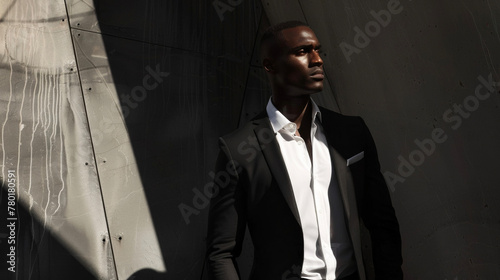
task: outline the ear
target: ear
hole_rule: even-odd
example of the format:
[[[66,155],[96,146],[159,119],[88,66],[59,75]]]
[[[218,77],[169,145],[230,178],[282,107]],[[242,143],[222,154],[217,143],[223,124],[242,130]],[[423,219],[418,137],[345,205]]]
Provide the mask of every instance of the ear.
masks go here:
[[[269,58],[264,58],[263,61],[263,66],[266,72],[273,73],[275,70],[273,63]]]

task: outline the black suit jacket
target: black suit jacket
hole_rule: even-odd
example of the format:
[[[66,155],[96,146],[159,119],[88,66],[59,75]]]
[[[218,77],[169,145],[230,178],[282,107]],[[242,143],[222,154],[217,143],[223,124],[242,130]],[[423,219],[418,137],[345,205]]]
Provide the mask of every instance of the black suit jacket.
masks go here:
[[[220,138],[220,153],[217,161],[214,193],[211,200],[207,242],[208,248],[207,252],[209,271],[212,280],[233,280],[240,279],[237,265],[235,259],[240,253],[246,225],[248,225],[254,247],[254,258],[250,280],[273,280],[290,279],[294,276],[300,278],[304,250],[301,224],[290,180],[266,111],[233,133]],[[344,207],[347,226],[353,246],[357,265],[361,279],[366,279],[367,254],[363,255],[366,245],[361,237],[362,228],[367,227],[371,238],[371,248],[376,279],[402,279],[401,241],[398,224],[385,181],[381,173],[374,141],[363,120],[359,117],[346,116],[321,108],[322,121]],[[346,160],[364,151],[364,158],[348,166]]]

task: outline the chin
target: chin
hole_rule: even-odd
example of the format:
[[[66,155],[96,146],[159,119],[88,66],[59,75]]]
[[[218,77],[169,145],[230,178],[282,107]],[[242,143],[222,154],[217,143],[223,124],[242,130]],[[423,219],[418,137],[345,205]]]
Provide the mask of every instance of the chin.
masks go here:
[[[321,86],[319,86],[312,88],[311,93],[313,94],[319,92],[321,92],[323,89],[324,88],[322,84]]]
[[[323,81],[318,81],[320,82],[315,82],[317,83],[312,84],[310,88],[315,92],[318,92],[323,90],[324,86]]]

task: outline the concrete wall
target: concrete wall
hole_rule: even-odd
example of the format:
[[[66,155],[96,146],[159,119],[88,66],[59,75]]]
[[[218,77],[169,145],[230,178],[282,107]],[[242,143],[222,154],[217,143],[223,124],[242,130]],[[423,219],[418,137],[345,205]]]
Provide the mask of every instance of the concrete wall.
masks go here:
[[[16,274],[7,270],[9,230],[0,230],[0,279],[203,279],[205,235],[208,210],[204,187],[210,183],[217,150],[217,137],[233,130],[262,110],[270,94],[265,76],[258,63],[258,38],[265,26],[285,20],[298,19],[309,22],[323,45],[327,85],[315,99],[322,105],[345,114],[362,116],[370,127],[378,147],[383,172],[390,187],[402,231],[405,279],[496,279],[500,277],[500,196],[496,173],[500,166],[499,88],[500,40],[499,29],[500,1],[431,1],[399,0],[370,1],[226,0],[204,1],[59,1],[3,0],[0,6],[0,101],[2,190],[0,212],[0,224],[16,221]],[[247,238],[240,264],[244,279],[249,272],[252,255],[251,243]],[[15,192],[18,199],[13,217],[8,214],[9,194]],[[14,188],[8,188],[9,170],[17,175]]]

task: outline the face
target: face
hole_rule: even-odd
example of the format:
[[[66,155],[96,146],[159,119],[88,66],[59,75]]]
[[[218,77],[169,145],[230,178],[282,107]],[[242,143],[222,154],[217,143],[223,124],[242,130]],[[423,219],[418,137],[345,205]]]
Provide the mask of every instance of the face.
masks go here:
[[[320,44],[314,32],[308,27],[304,26],[296,27],[282,30],[282,40],[274,47],[281,48],[279,52],[272,58],[267,61],[268,67],[264,61],[265,69],[274,76],[274,82],[279,86],[285,89],[286,93],[291,95],[310,94],[318,92],[322,90],[324,77],[323,70],[323,62],[319,54],[320,48]]]

